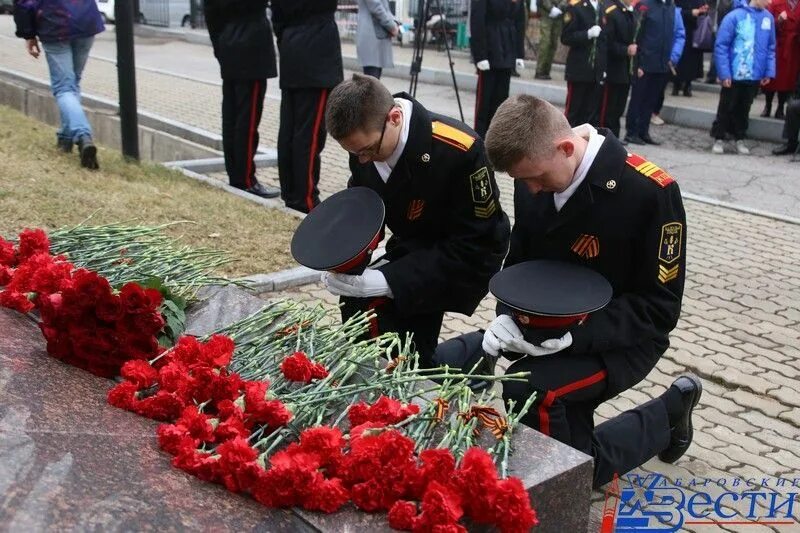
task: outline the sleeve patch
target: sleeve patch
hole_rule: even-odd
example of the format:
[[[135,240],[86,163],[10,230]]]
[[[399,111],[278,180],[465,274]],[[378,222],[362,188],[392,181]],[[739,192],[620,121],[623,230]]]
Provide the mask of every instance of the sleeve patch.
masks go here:
[[[674,181],[674,179],[662,169],[653,163],[636,154],[629,154],[626,160],[627,164],[641,174],[649,178],[656,183],[662,188],[666,187]]]
[[[675,265],[674,267],[668,268],[664,266],[659,264],[659,273],[658,278],[661,283],[665,284],[677,278],[679,274],[680,265]]]
[[[492,197],[492,188],[487,167],[484,166],[476,172],[470,175],[470,181],[472,197],[474,204],[479,205],[486,204]]]
[[[662,226],[659,250],[659,260],[667,264],[675,263],[681,257],[683,225],[679,222],[670,222]]]
[[[474,137],[454,127],[435,120],[432,124],[432,130],[433,138],[450,145],[463,151],[467,151],[471,148],[475,141]]]
[[[487,219],[491,217],[495,213],[497,209],[497,204],[493,198],[489,203],[484,206],[474,205],[474,213],[477,218]]]

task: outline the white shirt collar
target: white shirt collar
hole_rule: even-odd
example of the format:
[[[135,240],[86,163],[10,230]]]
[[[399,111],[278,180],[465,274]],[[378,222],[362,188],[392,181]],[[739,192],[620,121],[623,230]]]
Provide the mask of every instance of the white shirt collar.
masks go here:
[[[590,2],[590,3],[596,12],[598,9],[598,1],[596,0],[589,0]]]
[[[400,98],[395,98],[395,102],[401,109],[403,119],[401,132],[396,148],[386,161],[382,162],[373,162],[376,168],[383,181],[387,182],[393,170],[401,156],[407,143],[410,127],[410,122],[413,106],[411,101]]]
[[[581,162],[576,170],[572,181],[568,188],[559,193],[554,193],[554,201],[556,210],[559,212],[584,180],[606,137],[599,134],[595,128],[588,124],[584,124],[572,129],[576,134],[588,140],[588,144]]]

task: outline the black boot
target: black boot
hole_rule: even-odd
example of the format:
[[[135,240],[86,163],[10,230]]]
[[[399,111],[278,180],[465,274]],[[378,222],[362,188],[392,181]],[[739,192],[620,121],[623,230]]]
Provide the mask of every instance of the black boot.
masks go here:
[[[691,82],[686,82],[686,83],[683,90],[683,95],[686,97],[692,97],[692,93]]]
[[[780,102],[775,113],[774,118],[782,120],[785,118],[784,107],[785,106],[781,103]]]
[[[796,141],[793,143],[789,142],[779,147],[772,150],[772,154],[778,156],[786,155],[795,153],[798,149],[798,142]]]
[[[673,85],[672,96],[678,96],[679,94],[679,82],[675,81]]]
[[[73,148],[73,144],[72,140],[59,137],[57,140],[57,149],[65,153],[71,153]]]
[[[97,155],[97,148],[93,143],[91,138],[87,136],[83,136],[78,141],[78,147],[81,164],[82,167],[92,170],[98,170],[99,166],[96,155]]]
[[[676,379],[662,398],[672,394],[679,393],[681,402],[680,411],[676,413],[669,413],[670,400],[666,400],[670,426],[670,444],[657,457],[667,463],[673,463],[684,454],[692,442],[693,432],[691,417],[693,409],[697,405],[702,393],[702,383],[697,376],[686,374]]]

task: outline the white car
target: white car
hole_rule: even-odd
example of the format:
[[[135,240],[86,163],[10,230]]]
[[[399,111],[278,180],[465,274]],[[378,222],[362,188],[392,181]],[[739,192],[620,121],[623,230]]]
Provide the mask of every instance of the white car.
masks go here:
[[[105,23],[113,23],[115,19],[115,0],[96,0],[98,8],[103,18]]]

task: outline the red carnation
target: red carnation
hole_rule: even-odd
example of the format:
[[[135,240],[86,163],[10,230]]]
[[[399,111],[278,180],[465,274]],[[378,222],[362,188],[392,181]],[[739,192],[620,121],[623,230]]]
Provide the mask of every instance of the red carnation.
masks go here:
[[[120,291],[120,296],[124,310],[128,313],[134,314],[145,313],[160,306],[162,298],[160,292],[154,289],[145,289],[135,282],[129,282],[124,285]]]
[[[7,241],[0,236],[0,266],[14,267],[17,263],[16,258],[16,254],[13,243]]]
[[[417,515],[417,508],[416,504],[412,502],[399,500],[391,508],[388,514],[389,524],[391,528],[404,531],[411,531],[413,526],[414,520]]]
[[[107,397],[108,403],[118,408],[128,410],[133,410],[133,406],[135,402],[135,395],[138,389],[136,384],[127,381],[118,384],[109,391]]]
[[[159,373],[147,361],[141,360],[132,360],[126,362],[121,369],[121,376],[127,380],[136,384],[139,390],[151,387],[157,383]]]
[[[17,256],[20,263],[24,261],[28,258],[36,254],[43,253],[49,254],[50,243],[46,234],[42,229],[24,229],[19,235],[19,243]]]
[[[183,450],[190,449],[196,449],[199,443],[199,441],[190,437],[184,427],[173,424],[160,424],[157,429],[157,436],[159,445],[161,449],[174,456],[180,454]]]
[[[179,417],[185,404],[174,394],[159,390],[156,394],[141,401],[135,407],[137,413],[151,419],[161,421],[173,421]]]
[[[217,467],[217,460],[208,453],[203,452],[193,449],[184,449],[180,454],[174,457],[172,463],[175,467],[183,470],[195,476],[204,481],[215,481],[219,479]]]
[[[497,470],[491,457],[486,451],[476,447],[472,447],[467,450],[458,468],[453,476],[453,484],[464,497],[464,505],[467,515],[475,522],[484,524],[493,523],[495,518],[492,503],[497,483]],[[471,494],[480,494],[484,496],[479,499],[466,497]]]
[[[314,363],[311,367],[311,376],[312,380],[315,379],[323,379],[329,375],[328,371],[322,364],[318,363]]]
[[[8,284],[12,280],[14,272],[14,269],[10,267],[4,266],[0,263],[0,286],[4,286]]]
[[[461,498],[457,493],[441,483],[433,481],[428,487],[423,498],[422,505],[422,513],[415,519],[414,530],[430,531],[435,526],[448,526],[457,525],[459,520],[463,515],[463,510],[461,504]],[[462,527],[461,530],[466,531]]]
[[[341,454],[341,450],[344,445],[344,440],[341,431],[337,428],[323,426],[306,429],[299,436],[300,446],[304,451],[317,454],[324,466],[332,457],[337,457]]]
[[[213,335],[205,344],[201,349],[202,356],[206,363],[213,367],[220,368],[227,367],[231,360],[235,347],[234,343],[232,339],[223,335]]]
[[[252,448],[246,439],[238,437],[223,443],[216,448],[216,453],[220,455],[218,466],[223,482],[228,490],[234,492],[238,492],[242,490],[238,483],[237,474],[241,467],[256,460],[258,456],[256,450]]]
[[[249,437],[250,433],[244,423],[242,418],[233,416],[226,419],[218,424],[214,432],[214,440],[217,442],[222,442],[239,437]]]
[[[535,511],[531,508],[529,496],[522,483],[518,478],[509,478],[500,481],[497,485],[494,501],[495,512],[500,530],[504,533],[526,532],[539,523]]]
[[[395,424],[404,420],[413,414],[419,413],[419,406],[412,404],[404,404],[392,398],[383,395],[371,406],[361,402],[350,407],[348,414],[351,426],[357,426],[369,422],[374,422],[386,425]]]
[[[27,295],[17,292],[11,292],[7,290],[0,292],[0,306],[9,308],[23,313],[27,313],[34,309],[34,305],[30,300]]]
[[[303,352],[296,352],[292,355],[285,358],[279,367],[287,380],[305,383],[310,383],[312,378],[312,364]]]
[[[320,476],[316,478],[308,494],[303,503],[303,507],[308,510],[330,513],[338,511],[350,498],[350,494],[339,479],[325,479]]]

